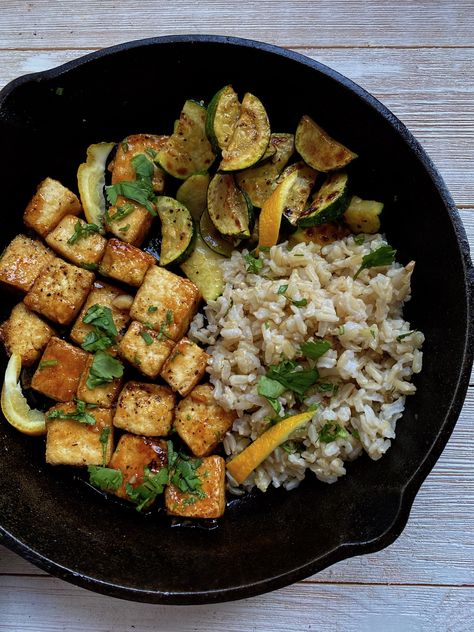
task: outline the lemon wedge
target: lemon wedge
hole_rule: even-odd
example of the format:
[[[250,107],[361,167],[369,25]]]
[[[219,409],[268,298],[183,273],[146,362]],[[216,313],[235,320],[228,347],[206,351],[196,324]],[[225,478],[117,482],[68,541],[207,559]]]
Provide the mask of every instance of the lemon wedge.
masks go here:
[[[261,464],[277,447],[287,440],[291,433],[309,421],[315,413],[314,411],[307,411],[280,421],[265,432],[239,454],[227,463],[227,469],[236,481],[241,484],[257,466]]]
[[[294,171],[286,176],[275,189],[267,200],[263,204],[259,220],[259,239],[258,248],[264,247],[267,248],[276,245],[278,240],[282,216],[288,201],[292,188],[298,177],[298,172]]]
[[[107,158],[114,147],[115,143],[103,142],[91,145],[87,149],[87,153],[86,162],[80,165],[77,172],[78,186],[81,201],[87,221],[100,227],[102,232],[104,232],[104,215],[106,206],[103,190],[105,182],[105,171]]]
[[[18,381],[21,369],[21,356],[18,354],[13,354],[10,358],[5,373],[1,396],[1,405],[2,411],[7,421],[14,427],[22,433],[34,436],[45,434],[46,430],[45,414],[38,410],[30,408],[22,392],[21,386]]]

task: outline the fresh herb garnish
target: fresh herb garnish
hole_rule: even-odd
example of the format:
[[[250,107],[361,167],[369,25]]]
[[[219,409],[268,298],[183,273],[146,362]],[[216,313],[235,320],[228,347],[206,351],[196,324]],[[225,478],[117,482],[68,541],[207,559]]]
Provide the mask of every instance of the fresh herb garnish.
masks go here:
[[[128,142],[128,138],[127,138],[123,140],[121,144],[121,147],[124,152],[128,152],[129,148]]]
[[[171,338],[167,329],[169,325],[173,324],[174,320],[173,310],[167,310],[166,314],[165,319],[161,324],[157,335],[157,339],[160,340],[164,336],[167,338]],[[149,328],[152,328],[151,324]]]
[[[145,342],[148,346],[152,344],[153,344],[153,338],[148,331],[142,331],[144,330],[140,331],[140,335]]]
[[[132,181],[124,181],[105,187],[106,196],[110,204],[115,205],[119,195],[143,205],[154,217],[157,213],[154,204],[156,198],[153,187],[152,178],[154,171],[154,165],[145,154],[138,154],[133,157],[131,162],[136,174],[136,180]],[[111,221],[117,219],[115,214]]]
[[[279,295],[284,295],[288,288],[288,284],[283,285],[279,286],[277,293]]]
[[[344,335],[345,331],[345,328],[343,324],[336,329],[336,335]]]
[[[90,223],[85,223],[78,220],[75,225],[74,231],[70,238],[67,240],[67,244],[72,245],[76,243],[77,241],[90,235],[94,233],[100,233],[100,228],[96,224]]]
[[[123,476],[121,470],[98,466],[91,465],[88,466],[89,480],[90,484],[104,491],[116,491],[123,482]]]
[[[109,436],[111,431],[111,427],[105,426],[102,430],[99,437],[99,442],[101,443],[102,447],[102,463],[104,467],[106,466],[107,462],[107,448]]]
[[[128,224],[118,229],[119,232],[124,233],[128,232],[129,228],[130,228],[130,224]]]
[[[300,300],[296,300],[290,299],[290,300],[294,306],[298,307],[302,307],[306,306],[308,302],[306,298],[304,298]]]
[[[365,235],[363,234],[358,234],[360,235],[355,235],[354,234],[353,239],[356,245],[361,245],[365,243]]]
[[[329,443],[336,440],[338,438],[344,438],[348,437],[349,433],[343,428],[339,424],[332,422],[327,422],[320,430],[318,434],[319,436],[319,441],[323,443]]]
[[[400,342],[405,338],[417,332],[417,330],[416,329],[404,333],[397,336],[396,339],[399,343]]]
[[[353,278],[356,279],[363,270],[368,268],[391,265],[395,259],[396,251],[386,244],[372,251],[368,254],[363,256],[361,265]]]
[[[116,211],[113,216],[107,215],[107,223],[109,223],[120,220],[126,217],[130,214],[135,210],[135,206],[130,203],[126,203],[118,207],[116,207]]]
[[[325,340],[318,340],[306,342],[301,345],[301,353],[307,358],[314,360],[316,360],[326,353],[332,346],[330,342]]]
[[[169,475],[168,468],[164,467],[157,472],[153,474],[149,468],[144,468],[144,481],[136,487],[134,487],[129,483],[126,484],[126,492],[131,501],[137,504],[136,510],[139,511],[148,506],[155,500],[157,496],[163,493],[164,487],[169,482]]]
[[[244,259],[246,263],[246,271],[255,274],[259,274],[259,273],[263,267],[263,261],[259,258],[254,256],[250,253],[244,255]]]
[[[95,425],[96,421],[95,417],[91,414],[87,412],[87,404],[80,400],[76,400],[76,409],[74,412],[66,413],[61,409],[57,409],[52,411],[47,414],[48,419],[72,420],[88,425]]]
[[[277,398],[286,390],[286,387],[277,381],[269,378],[265,376],[260,376],[257,388],[258,394],[266,398],[274,410],[278,415],[281,410],[281,405]]]
[[[266,377],[270,379],[278,382],[288,390],[293,391],[302,397],[310,387],[316,383],[319,378],[319,374],[316,368],[302,369],[295,361],[285,360],[279,364],[270,366],[267,371]]]
[[[319,392],[333,392],[337,386],[336,384],[328,382],[317,382],[316,386]]]
[[[92,389],[103,384],[112,382],[114,379],[122,377],[124,371],[124,367],[122,363],[111,355],[104,351],[97,351],[94,356],[87,380],[86,384],[89,389]]]
[[[157,157],[158,153],[156,150],[150,147],[149,147],[145,149],[145,153],[153,160]]]
[[[106,335],[103,335],[99,330],[93,330],[95,331],[88,332],[84,340],[81,345],[83,349],[89,352],[104,351],[109,348],[114,344],[114,339],[113,339]]]
[[[132,158],[131,162],[136,174],[137,179],[141,180],[142,179],[152,178],[154,173],[154,166],[152,162],[145,154],[137,154]]]
[[[51,367],[58,365],[59,361],[55,359],[50,359],[52,360],[42,360],[39,364],[38,368],[40,371],[46,368]]]
[[[99,266],[98,265],[97,263],[89,262],[84,262],[80,264],[80,267],[87,270],[92,271],[92,272],[97,270]]]
[[[158,307],[153,305],[152,305],[148,307],[147,312],[149,313],[153,313],[157,311]]]
[[[98,304],[95,304],[89,308],[83,318],[83,323],[92,325],[112,337],[116,337],[118,333],[115,323],[113,319],[112,311],[109,307]]]
[[[182,492],[191,494],[199,498],[204,498],[206,495],[202,488],[202,483],[200,478],[197,474],[198,469],[202,463],[202,459],[191,458],[184,454],[175,451],[172,442],[167,440],[168,454],[169,481],[174,485]]]

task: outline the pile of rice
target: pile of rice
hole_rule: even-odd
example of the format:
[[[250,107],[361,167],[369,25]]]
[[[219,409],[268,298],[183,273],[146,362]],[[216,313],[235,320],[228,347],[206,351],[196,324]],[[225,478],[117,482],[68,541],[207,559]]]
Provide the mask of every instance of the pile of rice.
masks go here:
[[[405,406],[405,397],[416,391],[409,379],[421,370],[423,333],[416,331],[398,340],[399,336],[410,331],[410,324],[402,318],[403,303],[410,299],[410,280],[414,267],[414,261],[404,267],[399,264],[365,270],[354,280],[363,256],[387,243],[380,234],[365,237],[364,244],[352,236],[322,247],[316,244],[299,244],[290,249],[285,242],[260,255],[264,267],[256,274],[247,271],[246,251],[236,251],[223,263],[225,286],[222,296],[205,307],[205,317],[199,313],[191,324],[190,335],[195,341],[205,345],[211,357],[208,368],[216,399],[224,408],[235,410],[238,416],[224,440],[225,451],[230,457],[240,452],[274,423],[276,414],[268,401],[257,393],[257,382],[270,365],[276,365],[285,359],[297,359],[308,369],[309,363],[301,358],[300,345],[309,340],[326,339],[333,346],[315,362],[322,382],[338,384],[331,392],[321,392],[317,386],[311,387],[302,402],[298,402],[292,392],[286,391],[280,398],[281,416],[300,412],[315,404],[319,406],[307,426],[274,452],[251,474],[242,487],[248,491],[255,486],[264,492],[270,485],[294,489],[310,469],[322,481],[333,483],[346,472],[344,462],[353,460],[364,451],[374,460],[379,459],[388,449]],[[319,440],[319,431],[329,422],[337,423],[344,436],[326,443]],[[237,486],[228,473],[230,490],[238,492]],[[307,305],[296,307],[292,301],[307,300]],[[277,294],[281,285],[289,285],[284,294]]]

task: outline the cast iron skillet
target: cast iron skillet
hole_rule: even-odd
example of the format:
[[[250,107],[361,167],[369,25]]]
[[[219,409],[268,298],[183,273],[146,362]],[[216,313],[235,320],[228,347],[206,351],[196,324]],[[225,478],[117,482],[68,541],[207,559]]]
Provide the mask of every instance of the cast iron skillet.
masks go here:
[[[386,201],[383,223],[390,243],[397,248],[399,261],[417,260],[413,283],[413,299],[406,308],[407,319],[426,334],[423,372],[417,378],[418,393],[409,399],[395,442],[384,458],[375,463],[364,457],[348,466],[348,475],[331,487],[310,477],[295,491],[274,490],[231,503],[216,528],[172,527],[164,516],[145,517],[104,499],[66,469],[45,466],[43,440],[24,437],[4,422],[0,424],[0,535],[7,546],[50,573],[91,590],[131,600],[173,604],[217,602],[256,595],[298,581],[342,559],[382,549],[394,541],[405,526],[415,494],[437,460],[454,427],[466,393],[473,352],[473,272],[465,233],[450,195],[427,155],[405,127],[380,103],[355,84],[330,69],[303,56],[267,44],[235,38],[186,35],[131,42],[97,52],[49,71],[13,80],[0,94],[0,175],[3,202],[1,246],[22,230],[21,213],[40,180],[50,175],[76,191],[75,173],[89,143],[120,139],[132,132],[168,133],[186,97],[208,101],[217,89],[230,82],[241,95],[247,90],[259,96],[267,107],[273,131],[292,131],[304,112],[360,155],[352,171],[358,195]],[[3,298],[0,316],[6,318],[14,299]],[[1,372],[6,361],[2,353]]]

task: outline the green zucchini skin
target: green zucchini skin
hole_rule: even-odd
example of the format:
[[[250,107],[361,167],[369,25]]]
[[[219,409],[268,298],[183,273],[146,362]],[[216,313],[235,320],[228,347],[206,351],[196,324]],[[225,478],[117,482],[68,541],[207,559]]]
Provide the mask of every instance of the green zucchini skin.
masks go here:
[[[292,226],[296,226],[299,217],[306,207],[309,197],[318,176],[318,172],[311,168],[302,160],[287,167],[281,174],[280,179],[281,180],[294,171],[298,171],[298,176],[296,181],[292,188],[285,207],[284,216]]]
[[[317,171],[328,172],[343,168],[358,156],[342,144],[332,138],[312,119],[308,116],[304,115],[298,124],[295,136],[295,145],[297,151],[308,165]]]
[[[234,237],[246,238],[250,237],[253,220],[253,209],[250,201],[247,195],[239,189],[232,174],[218,173],[214,175],[209,185],[207,197],[207,205],[210,218],[218,231],[223,235]]]
[[[206,134],[215,152],[219,154],[221,150],[227,147],[230,141],[236,126],[240,113],[240,104],[237,95],[230,84],[220,89],[212,98],[208,106],[205,127]]]
[[[222,269],[222,262],[225,260],[223,256],[215,252],[209,248],[199,235],[197,235],[195,247],[192,253],[187,260],[182,263],[180,267],[188,278],[198,287],[205,301],[207,302],[215,300],[222,294],[224,287],[224,281]]]
[[[160,266],[167,266],[173,264],[180,264],[188,258],[193,250],[197,233],[196,227],[193,219],[188,209],[182,204],[173,198],[166,196],[160,196],[157,200],[157,209],[159,217],[161,221],[161,230],[162,236],[160,256]]]
[[[346,172],[336,172],[328,176],[319,191],[316,193],[310,206],[300,214],[297,223],[298,227],[306,227],[317,226],[337,219],[345,213],[350,201],[349,179]]]
[[[238,240],[230,238],[225,238],[216,228],[211,219],[207,210],[205,210],[201,216],[199,226],[199,231],[202,239],[210,249],[219,254],[226,257],[230,257],[238,242]]]
[[[156,159],[162,168],[173,177],[184,180],[195,173],[207,171],[216,158],[205,132],[206,108],[192,100],[187,100],[184,105],[179,119],[175,122],[174,131],[164,146],[158,153]]]

